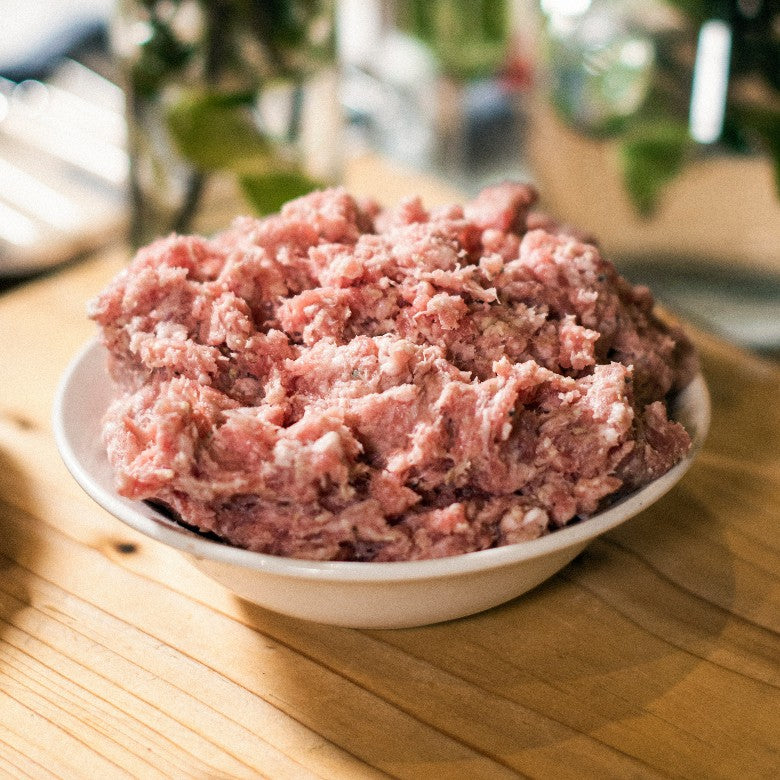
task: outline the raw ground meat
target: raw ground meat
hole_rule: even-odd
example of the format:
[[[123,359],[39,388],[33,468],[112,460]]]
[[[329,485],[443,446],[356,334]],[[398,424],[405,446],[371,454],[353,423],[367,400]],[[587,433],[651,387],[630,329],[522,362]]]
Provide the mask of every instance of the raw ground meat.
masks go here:
[[[696,369],[696,358],[685,335],[654,318],[649,290],[626,283],[592,243],[531,210],[537,195],[529,186],[508,183],[485,190],[471,202],[428,211],[416,197],[385,211],[335,188],[287,203],[279,214],[265,219],[242,218],[213,238],[174,235],[151,244],[90,304],[89,314],[101,327],[117,395],[104,420],[104,438],[121,495],[165,505],[182,521],[237,546],[277,555],[313,559],[389,561],[442,557],[532,539],[595,512],[611,498],[655,479],[679,460],[691,445],[685,429],[667,419],[665,399],[688,383]]]

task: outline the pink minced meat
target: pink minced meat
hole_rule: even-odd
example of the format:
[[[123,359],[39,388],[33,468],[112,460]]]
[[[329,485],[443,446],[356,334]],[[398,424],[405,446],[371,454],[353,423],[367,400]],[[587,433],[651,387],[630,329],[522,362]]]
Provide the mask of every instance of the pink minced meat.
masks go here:
[[[386,212],[336,189],[315,193],[287,204],[279,214],[265,219],[241,218],[214,239],[172,235],[145,248],[90,306],[90,316],[100,324],[118,394],[104,420],[105,443],[121,495],[166,505],[181,521],[238,546],[272,554],[313,559],[390,561],[441,557],[532,539],[598,511],[609,499],[649,482],[673,466],[691,446],[686,430],[667,418],[665,398],[688,383],[697,365],[687,338],[654,318],[651,293],[624,281],[591,243],[530,210],[537,196],[531,187],[509,183],[487,189],[470,203],[427,211],[415,197]]]

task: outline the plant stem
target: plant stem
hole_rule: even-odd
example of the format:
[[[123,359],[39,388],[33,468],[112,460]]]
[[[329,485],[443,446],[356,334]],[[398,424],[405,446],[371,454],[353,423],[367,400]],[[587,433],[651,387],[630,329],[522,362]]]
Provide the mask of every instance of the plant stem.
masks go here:
[[[223,72],[228,51],[228,31],[232,24],[231,5],[223,0],[213,0],[209,2],[202,2],[204,16],[205,40],[205,51],[203,72],[204,82],[212,87],[217,84]],[[181,207],[172,222],[172,230],[180,233],[188,231],[199,206],[205,188],[207,176],[202,169],[194,169],[189,174],[184,198]]]

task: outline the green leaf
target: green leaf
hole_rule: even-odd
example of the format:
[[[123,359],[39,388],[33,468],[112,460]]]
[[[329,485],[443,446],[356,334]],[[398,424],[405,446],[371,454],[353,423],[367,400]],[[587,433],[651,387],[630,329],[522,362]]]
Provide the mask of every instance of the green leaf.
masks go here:
[[[249,107],[253,96],[244,92],[222,93],[211,90],[195,90],[184,93],[167,111],[167,126],[176,148],[185,159],[204,171],[229,170],[241,173],[257,169],[267,162],[271,153],[269,143],[253,122]]]
[[[504,61],[509,43],[509,16],[507,0],[439,0],[435,3],[428,0],[404,0],[397,5],[401,29],[426,44],[448,74],[463,79],[472,79],[492,75]]]
[[[278,170],[256,175],[249,175],[241,177],[240,182],[243,193],[258,215],[265,215],[277,212],[284,203],[321,187],[322,183],[314,180],[297,171],[291,170],[282,171]]]
[[[670,5],[676,8],[691,19],[695,23],[699,24],[725,10],[721,4],[713,3],[709,0],[666,0]],[[720,9],[716,6],[721,5]]]
[[[640,214],[646,217],[651,215],[657,206],[663,187],[680,173],[686,158],[686,154],[691,143],[687,131],[686,125],[672,120],[660,120],[633,127],[621,144],[621,159],[625,183],[634,204]]]

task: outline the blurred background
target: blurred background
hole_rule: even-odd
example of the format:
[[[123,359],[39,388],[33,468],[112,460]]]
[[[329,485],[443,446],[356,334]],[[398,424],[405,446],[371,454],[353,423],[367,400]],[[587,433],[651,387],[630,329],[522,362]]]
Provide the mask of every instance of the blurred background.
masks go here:
[[[455,197],[470,196],[487,184],[509,178],[535,182],[548,213],[597,237],[603,250],[632,281],[648,283],[664,305],[741,346],[780,357],[780,8],[767,0],[169,0],[0,0],[0,289],[6,289],[111,243],[126,241],[137,246],[171,230],[217,231],[236,213],[266,213],[311,188],[348,180],[353,166],[364,166],[377,199],[391,199],[400,173]]]

